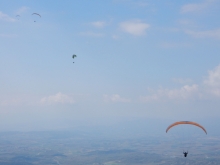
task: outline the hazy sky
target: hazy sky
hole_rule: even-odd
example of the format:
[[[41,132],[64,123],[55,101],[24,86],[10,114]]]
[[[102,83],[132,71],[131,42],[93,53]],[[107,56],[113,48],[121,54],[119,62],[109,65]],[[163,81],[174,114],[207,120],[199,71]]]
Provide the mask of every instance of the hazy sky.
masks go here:
[[[220,119],[220,24],[219,20],[220,12],[220,0],[214,0],[167,0],[163,1],[159,0],[69,0],[56,1],[52,0],[40,0],[36,1],[22,0],[16,1],[0,0],[0,7],[0,131],[15,130],[36,130],[73,128],[80,123],[91,124],[102,124],[133,120],[153,119],[176,120],[188,120],[199,121],[209,117],[209,120]],[[39,13],[41,17],[36,16],[31,13]],[[78,56],[74,59],[70,58],[74,54]]]

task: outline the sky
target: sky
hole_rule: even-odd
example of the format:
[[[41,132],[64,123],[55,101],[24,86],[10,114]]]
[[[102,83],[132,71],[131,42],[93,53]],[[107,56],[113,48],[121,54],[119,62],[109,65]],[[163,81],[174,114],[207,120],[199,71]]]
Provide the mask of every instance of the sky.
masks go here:
[[[163,1],[159,0],[86,0],[62,1],[42,0],[34,1],[22,0],[16,1],[0,0],[0,7],[0,98],[0,131],[16,131],[55,130],[72,129],[82,126],[100,126],[118,123],[137,123],[141,121],[142,125],[149,125],[148,121],[161,121],[154,128],[160,127],[163,132],[167,128],[163,125],[174,121],[187,120],[197,121],[209,128],[220,126],[220,67],[220,24],[219,20],[220,10],[220,0],[180,0],[176,1],[170,0]],[[77,54],[76,58],[72,59],[72,54]],[[31,14],[39,13],[41,17]]]

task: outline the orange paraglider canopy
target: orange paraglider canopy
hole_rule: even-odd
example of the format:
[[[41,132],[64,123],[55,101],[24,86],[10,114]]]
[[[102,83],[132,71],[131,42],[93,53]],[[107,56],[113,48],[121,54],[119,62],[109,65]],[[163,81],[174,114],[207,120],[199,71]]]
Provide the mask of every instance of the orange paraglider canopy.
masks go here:
[[[183,124],[187,124],[194,125],[201,128],[202,130],[203,128],[203,130],[207,135],[207,132],[205,128],[199,124],[195,122],[187,121],[179,121],[177,122],[176,122],[172,124],[166,129],[166,133],[167,133],[169,129],[177,125]]]

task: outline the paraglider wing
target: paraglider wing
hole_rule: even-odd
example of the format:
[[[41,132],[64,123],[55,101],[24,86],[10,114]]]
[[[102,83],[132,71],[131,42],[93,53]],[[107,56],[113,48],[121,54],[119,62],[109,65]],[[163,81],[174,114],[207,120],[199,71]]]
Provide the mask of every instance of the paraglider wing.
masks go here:
[[[73,60],[74,58],[78,56],[74,55],[76,54],[72,55]]]
[[[41,15],[37,13],[33,13],[32,15],[37,15],[41,17]]]
[[[195,122],[187,121],[178,121],[180,122],[176,122],[172,124],[166,129],[166,134],[169,130],[170,129],[175,126],[182,124],[187,124],[194,125],[201,128],[207,135],[207,132],[205,128],[199,124]]]

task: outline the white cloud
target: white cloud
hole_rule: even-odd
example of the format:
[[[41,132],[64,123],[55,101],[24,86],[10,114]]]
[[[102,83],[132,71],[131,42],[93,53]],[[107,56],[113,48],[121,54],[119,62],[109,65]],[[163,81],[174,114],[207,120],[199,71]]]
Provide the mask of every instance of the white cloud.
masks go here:
[[[204,2],[200,3],[195,3],[187,4],[181,7],[181,13],[183,13],[196,12],[201,11],[210,6],[214,0],[205,0]]]
[[[60,103],[64,104],[68,103],[71,104],[75,103],[75,100],[71,97],[67,95],[63,94],[59,92],[58,94],[57,92],[57,94],[42,98],[41,101],[42,104],[49,104]]]
[[[166,93],[165,93],[170,99],[174,99],[178,98],[185,99],[191,98],[198,90],[198,85],[196,84],[192,84],[194,85],[189,86],[191,85],[185,85],[179,89],[174,89],[166,91]]]
[[[185,33],[197,38],[215,38],[220,39],[220,27],[219,29],[204,31],[191,31],[189,30],[185,31]]]
[[[208,76],[207,77],[204,81],[204,85],[205,84],[211,87],[220,87],[220,65],[217,66],[217,67],[212,70],[208,72]]]
[[[97,37],[102,37],[105,35],[103,33],[89,32],[81,32],[80,35],[84,36]]]
[[[219,99],[220,97],[220,65],[219,65],[212,70],[208,71],[208,75],[203,81],[198,84],[188,85],[189,83],[193,83],[191,79],[172,79],[176,82],[181,83],[185,83],[187,84],[183,86],[179,88],[171,89],[164,88],[160,88],[156,90],[148,89],[148,95],[139,97],[141,98],[139,99],[144,102],[164,101],[173,100],[179,100],[196,99],[200,100]]]
[[[128,102],[130,102],[130,99],[123,98],[119,95],[117,94],[113,94],[115,95],[109,95],[111,96],[107,95],[102,96],[104,97],[104,101],[107,102],[125,102],[123,103]]]
[[[204,83],[203,81],[206,90],[208,94],[209,94],[219,97],[220,95],[220,65],[217,66],[217,67],[212,70],[208,72],[208,76],[205,78]]]
[[[17,20],[11,17],[6,14],[4,14],[4,13],[0,11],[0,20],[10,22],[14,22]]]
[[[192,84],[194,85],[185,85],[180,88],[176,89],[164,89],[162,88],[155,91],[149,90],[153,94],[145,96],[140,98],[142,102],[143,101],[145,102],[156,101],[162,101],[178,99],[180,100],[190,99],[197,94],[198,90],[198,85],[196,84]]]
[[[95,21],[97,22],[92,22],[91,25],[97,28],[102,28],[107,25],[106,24],[104,21]]]
[[[20,8],[16,11],[17,16],[18,15],[20,15],[24,13],[29,10],[29,8],[25,6],[24,6]]]
[[[145,34],[147,29],[151,26],[150,25],[146,23],[144,23],[140,20],[131,20],[133,21],[128,21],[120,23],[120,29],[123,31],[136,36],[140,36]]]

